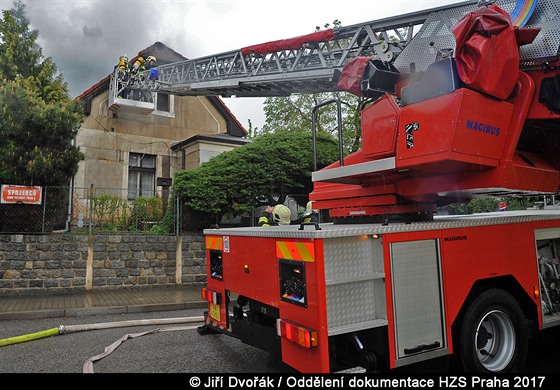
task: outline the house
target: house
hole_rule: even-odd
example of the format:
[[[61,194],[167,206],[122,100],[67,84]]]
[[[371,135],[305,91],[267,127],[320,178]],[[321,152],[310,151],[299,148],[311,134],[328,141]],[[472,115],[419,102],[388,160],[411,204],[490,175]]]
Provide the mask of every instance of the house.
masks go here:
[[[175,96],[162,93],[154,93],[151,109],[146,109],[147,105],[137,102],[115,104],[110,93],[110,74],[76,98],[83,102],[86,117],[76,137],[76,144],[85,156],[85,160],[81,162],[73,183],[75,189],[94,187],[95,192],[111,193],[132,200],[140,196],[153,196],[170,185],[173,175],[180,170],[195,168],[215,155],[247,143],[246,131],[218,96]],[[187,60],[159,41],[137,54],[145,58],[149,55],[155,56],[159,65]],[[130,59],[131,64],[137,57]],[[122,103],[122,99],[115,99]]]

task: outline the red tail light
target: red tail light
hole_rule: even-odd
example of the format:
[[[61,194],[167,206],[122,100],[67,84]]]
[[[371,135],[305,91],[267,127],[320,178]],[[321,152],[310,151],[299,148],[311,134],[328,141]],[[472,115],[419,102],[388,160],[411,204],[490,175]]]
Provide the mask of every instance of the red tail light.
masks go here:
[[[317,347],[318,344],[317,331],[310,329],[287,320],[277,319],[277,329],[278,335],[301,346],[306,348],[310,348]]]
[[[220,304],[221,302],[221,293],[215,292],[206,288],[203,287],[201,290],[201,294],[202,298],[203,299],[210,303],[216,304]]]

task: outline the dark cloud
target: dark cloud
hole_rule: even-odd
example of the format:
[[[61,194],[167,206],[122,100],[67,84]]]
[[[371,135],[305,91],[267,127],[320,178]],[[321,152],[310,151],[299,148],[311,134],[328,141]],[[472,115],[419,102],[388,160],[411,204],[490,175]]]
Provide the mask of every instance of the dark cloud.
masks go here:
[[[103,34],[102,29],[98,27],[89,28],[88,26],[84,26],[82,29],[84,36],[84,37],[89,38],[97,39],[101,37]]]
[[[72,96],[79,95],[110,73],[122,53],[126,54],[131,58],[140,51],[158,41],[154,31],[161,22],[162,9],[158,5],[158,1],[148,2],[143,1],[63,0],[45,0],[41,1],[25,0],[27,14],[33,28],[39,30],[39,41],[44,55],[52,58],[67,82]],[[171,46],[175,51],[179,50]]]

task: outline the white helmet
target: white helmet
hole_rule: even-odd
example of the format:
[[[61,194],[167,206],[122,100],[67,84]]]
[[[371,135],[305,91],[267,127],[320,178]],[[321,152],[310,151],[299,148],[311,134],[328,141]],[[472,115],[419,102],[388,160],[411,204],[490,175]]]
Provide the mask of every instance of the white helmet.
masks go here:
[[[279,224],[280,225],[289,225],[291,221],[291,213],[290,209],[286,206],[282,204],[278,204],[273,208],[272,215],[273,221]]]

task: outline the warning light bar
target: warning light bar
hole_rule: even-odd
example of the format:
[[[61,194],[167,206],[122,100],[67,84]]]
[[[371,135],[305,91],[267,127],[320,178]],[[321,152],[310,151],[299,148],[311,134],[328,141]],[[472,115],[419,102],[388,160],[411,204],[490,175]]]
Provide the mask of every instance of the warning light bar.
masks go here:
[[[303,347],[311,349],[318,346],[317,331],[310,329],[287,320],[277,319],[277,334],[282,337]]]
[[[201,290],[201,294],[202,298],[210,303],[216,304],[220,304],[221,302],[221,293],[215,292],[206,288],[203,287]]]

